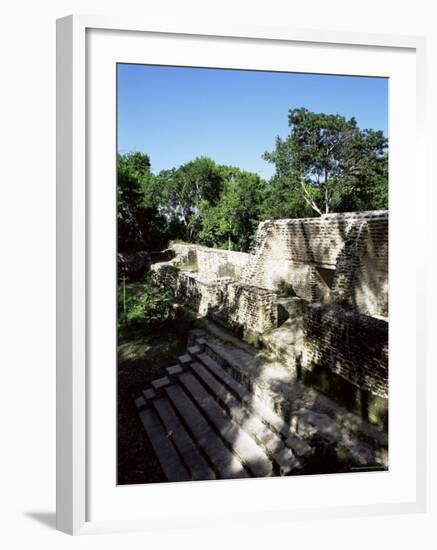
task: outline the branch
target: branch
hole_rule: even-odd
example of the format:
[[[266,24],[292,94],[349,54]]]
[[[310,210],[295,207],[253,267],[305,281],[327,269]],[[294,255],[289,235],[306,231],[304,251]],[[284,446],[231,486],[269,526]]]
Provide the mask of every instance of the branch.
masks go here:
[[[304,181],[301,178],[300,182],[303,190],[303,195],[304,199],[311,208],[313,208],[321,217],[322,213],[321,210],[320,210],[315,202],[311,196],[308,190],[305,185]]]
[[[328,214],[330,209],[330,200],[331,198],[328,187],[326,185],[325,190],[325,213]]]

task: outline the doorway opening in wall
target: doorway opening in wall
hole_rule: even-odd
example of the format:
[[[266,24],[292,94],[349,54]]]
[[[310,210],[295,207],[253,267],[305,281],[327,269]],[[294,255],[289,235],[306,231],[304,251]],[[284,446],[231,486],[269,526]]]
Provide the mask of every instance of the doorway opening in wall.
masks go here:
[[[117,64],[117,273],[118,277],[117,446],[118,484],[129,484],[352,472],[388,469],[388,313],[387,309],[388,253],[388,80],[383,78],[131,64]]]
[[[331,290],[333,286],[335,273],[335,269],[328,268],[322,267],[316,267],[316,269],[321,279],[328,289]]]

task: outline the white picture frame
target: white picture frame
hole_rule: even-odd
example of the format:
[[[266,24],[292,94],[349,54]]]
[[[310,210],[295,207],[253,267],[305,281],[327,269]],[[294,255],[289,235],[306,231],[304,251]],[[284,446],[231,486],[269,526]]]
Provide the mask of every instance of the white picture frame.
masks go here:
[[[97,50],[99,45],[86,39],[90,32],[102,30],[115,45],[113,55],[117,56],[117,47],[111,33],[124,33],[136,41],[147,35],[167,45],[165,49],[165,64],[175,58],[175,64],[182,64],[174,47],[178,37],[196,37],[203,40],[212,39],[210,53],[218,52],[222,40],[231,51],[235,44],[259,44],[263,47],[311,45],[318,48],[339,47],[343,52],[360,50],[365,55],[389,51],[414,57],[414,81],[415,103],[409,105],[414,125],[415,158],[410,160],[416,194],[422,193],[425,185],[423,151],[425,40],[419,37],[344,33],[276,28],[231,27],[227,28],[179,28],[168,25],[153,26],[145,22],[92,16],[72,15],[57,21],[57,412],[57,528],[71,535],[114,530],[145,529],[171,523],[179,526],[208,524],[209,520],[198,512],[188,515],[167,509],[165,520],[159,495],[169,498],[171,484],[125,488],[112,498],[126,502],[127,491],[135,491],[137,497],[140,491],[150,491],[158,503],[153,510],[144,510],[136,516],[118,517],[109,512],[94,518],[90,511],[90,492],[95,470],[90,450],[99,420],[90,414],[95,398],[95,383],[90,368],[94,351],[89,325],[90,315],[94,315],[90,266],[90,232],[95,212],[91,208],[89,181],[94,177],[89,160],[90,150],[87,141],[87,123],[93,103],[87,86],[97,65],[88,59],[90,45]],[[426,498],[426,440],[424,293],[425,273],[424,252],[416,236],[424,223],[411,211],[414,229],[410,244],[414,247],[415,271],[414,297],[406,306],[417,315],[414,322],[414,346],[408,351],[415,354],[414,431],[412,458],[414,469],[411,473],[412,486],[408,488],[408,498],[392,498],[385,502],[356,501],[350,505],[338,503],[333,506],[300,506],[280,500],[276,507],[269,507],[263,498],[251,508],[249,504],[241,516],[225,509],[220,520],[263,517],[276,518],[324,517],[425,511]],[[244,486],[239,482],[229,485],[217,484],[214,490],[218,505],[223,507],[224,489],[236,499],[244,489],[252,501],[260,489],[259,479]],[[196,501],[207,498],[212,484],[203,482],[180,489],[175,501],[186,500],[188,490]],[[270,495],[281,492],[281,486],[273,479],[270,487],[261,479],[263,489]],[[404,213],[406,205],[395,197],[394,212]],[[120,59],[125,62],[130,50],[120,51]],[[390,164],[394,174],[400,174],[400,167]],[[340,54],[338,64],[340,75],[342,58]],[[114,163],[104,151],[106,161]],[[108,368],[108,377],[115,376]],[[109,401],[114,396],[108,390]],[[404,145],[399,143],[399,154]]]

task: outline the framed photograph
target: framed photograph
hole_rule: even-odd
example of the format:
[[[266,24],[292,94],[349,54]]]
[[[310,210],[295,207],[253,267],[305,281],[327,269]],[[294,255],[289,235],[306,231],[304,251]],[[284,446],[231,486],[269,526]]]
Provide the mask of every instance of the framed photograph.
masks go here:
[[[87,16],[70,16],[57,21],[57,526],[69,534],[169,526],[200,526],[230,522],[424,511],[426,502],[424,316],[424,256],[418,198],[425,194],[423,147],[424,42],[421,38],[262,28],[174,28]]]

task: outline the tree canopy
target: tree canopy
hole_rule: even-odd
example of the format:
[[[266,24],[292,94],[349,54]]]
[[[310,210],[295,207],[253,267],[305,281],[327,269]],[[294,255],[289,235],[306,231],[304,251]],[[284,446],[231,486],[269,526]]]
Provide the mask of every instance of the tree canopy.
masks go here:
[[[138,152],[134,152],[117,156],[117,238],[119,251],[152,250],[160,250],[166,247],[173,229],[169,223],[164,213],[160,211],[159,203],[155,194],[155,178],[150,169],[150,160],[148,155]]]
[[[166,217],[169,222],[180,226],[182,231],[180,236],[190,242],[197,233],[199,208],[201,204],[205,202],[210,205],[215,205],[219,199],[224,181],[220,167],[211,159],[204,157],[199,157],[179,167],[161,171],[154,180],[155,200],[159,201],[159,209]]]
[[[164,249],[171,238],[217,247],[248,251],[251,245],[259,222],[264,219],[289,218],[315,216],[334,211],[353,211],[388,208],[388,163],[387,140],[381,131],[359,128],[354,118],[347,119],[337,114],[314,113],[302,108],[290,110],[288,114],[289,134],[286,138],[277,137],[274,151],[264,153],[263,158],[275,165],[275,173],[268,182],[256,174],[234,166],[220,165],[206,157],[198,157],[182,165],[152,174],[149,156],[138,151],[117,156],[118,185],[117,190],[118,245],[120,251]]]
[[[198,234],[199,242],[206,245],[224,247],[239,250],[249,250],[258,224],[263,218],[263,206],[267,184],[256,174],[229,167],[222,167],[222,173],[224,177],[224,181],[221,194],[216,204],[212,205],[204,200],[199,211],[200,224],[201,228]]]
[[[277,136],[275,150],[264,154],[266,160],[275,164],[276,174],[272,184],[274,191],[287,189],[292,194],[300,193],[306,204],[316,213],[320,215],[334,210],[380,208],[387,207],[387,188],[384,184],[387,179],[387,140],[382,132],[369,129],[360,130],[354,117],[348,119],[338,115],[311,112],[304,108],[290,110],[288,117],[290,133],[285,140]]]

